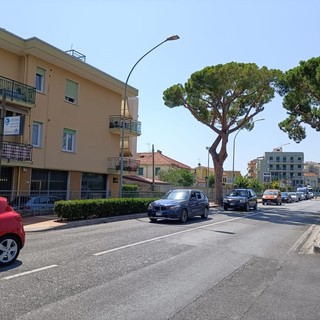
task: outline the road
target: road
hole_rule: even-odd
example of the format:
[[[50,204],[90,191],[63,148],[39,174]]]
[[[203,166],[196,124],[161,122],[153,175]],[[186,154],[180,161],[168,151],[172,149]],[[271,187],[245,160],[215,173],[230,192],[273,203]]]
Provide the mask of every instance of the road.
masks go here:
[[[304,254],[303,245],[313,224],[319,224],[320,213],[318,200],[310,200],[281,206],[259,206],[258,211],[242,212],[213,210],[207,221],[197,217],[184,224],[169,222],[150,223],[146,217],[62,230],[28,233],[26,247],[22,250],[18,261],[10,267],[2,268],[0,274],[0,320],[57,320],[72,319],[83,320],[122,319],[126,320],[195,319],[237,319],[248,320],[275,319],[306,320],[319,319],[320,309],[319,297],[320,293],[320,254]]]

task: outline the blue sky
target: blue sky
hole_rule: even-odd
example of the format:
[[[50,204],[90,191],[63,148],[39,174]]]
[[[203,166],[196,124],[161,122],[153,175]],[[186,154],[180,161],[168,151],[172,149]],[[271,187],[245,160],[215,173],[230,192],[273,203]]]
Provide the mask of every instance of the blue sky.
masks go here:
[[[300,60],[306,60],[320,55],[319,24],[320,0],[193,0],[62,0],[16,0],[13,8],[11,4],[2,5],[8,7],[1,16],[1,27],[23,38],[37,37],[62,50],[74,49],[85,55],[87,63],[125,82],[129,72],[138,59],[156,45],[171,35],[179,35],[180,39],[176,41],[166,42],[143,59],[134,70],[129,80],[130,85],[139,89],[139,119],[142,123],[142,134],[138,140],[138,152],[150,152],[153,143],[155,150],[160,150],[167,156],[193,167],[199,164],[206,166],[208,157],[206,147],[211,145],[216,136],[213,132],[194,118],[184,107],[170,109],[164,105],[162,97],[163,91],[174,84],[186,82],[193,73],[207,66],[232,62],[256,63],[260,67],[277,68],[285,71],[298,65]],[[250,132],[244,130],[237,135],[235,146],[235,168],[245,175],[248,161],[254,159],[275,148],[283,145],[283,151],[295,151],[304,152],[305,160],[320,162],[319,134],[307,127],[307,138],[298,145],[278,128],[278,123],[286,117],[281,98],[277,96],[256,118],[266,120],[257,122],[254,129]],[[223,170],[232,170],[234,134],[229,138],[228,155]],[[210,158],[210,167],[214,166]]]

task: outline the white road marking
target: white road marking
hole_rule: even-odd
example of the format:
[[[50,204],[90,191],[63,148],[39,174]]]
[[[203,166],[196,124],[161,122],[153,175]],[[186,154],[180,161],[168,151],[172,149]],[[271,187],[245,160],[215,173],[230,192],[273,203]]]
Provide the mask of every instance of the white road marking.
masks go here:
[[[247,217],[256,215],[259,213],[254,213],[246,215],[239,217],[230,219],[205,225],[201,225],[201,226],[176,232],[153,238],[138,242],[119,247],[96,253],[92,254],[95,256],[106,254],[117,251],[136,246],[143,244],[161,239],[162,239],[177,235],[184,233],[190,232],[199,229],[203,229],[207,227],[218,225],[224,223],[233,221]]]
[[[45,270],[59,266],[57,265],[51,265],[49,266],[48,266],[36,269],[21,273],[10,276],[8,276],[1,279],[3,280],[7,280],[18,277],[26,275],[37,272]]]

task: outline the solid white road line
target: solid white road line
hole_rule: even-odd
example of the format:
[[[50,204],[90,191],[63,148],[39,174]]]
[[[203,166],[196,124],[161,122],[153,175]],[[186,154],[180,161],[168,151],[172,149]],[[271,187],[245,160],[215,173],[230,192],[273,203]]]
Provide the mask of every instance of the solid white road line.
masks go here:
[[[97,256],[117,251],[136,246],[143,244],[161,239],[167,238],[173,236],[189,232],[199,229],[204,229],[208,227],[218,225],[224,223],[233,221],[247,217],[256,215],[259,213],[252,213],[254,214],[250,214],[239,217],[226,220],[205,225],[201,225],[201,226],[176,232],[153,238],[138,242],[119,247],[118,247],[104,251],[93,254],[95,256]]]
[[[18,277],[26,275],[37,272],[45,270],[59,266],[57,265],[51,265],[49,266],[48,266],[36,269],[21,273],[10,276],[5,277],[0,280],[7,280]]]

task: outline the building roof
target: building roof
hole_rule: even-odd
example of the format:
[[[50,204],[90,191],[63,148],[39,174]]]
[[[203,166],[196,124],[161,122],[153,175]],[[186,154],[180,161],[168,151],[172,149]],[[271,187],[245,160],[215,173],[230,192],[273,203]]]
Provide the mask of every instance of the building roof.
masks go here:
[[[319,176],[315,173],[307,172],[305,172],[304,175],[304,177],[315,177],[315,178]]]
[[[162,152],[158,150],[157,152],[151,153],[153,152],[137,153],[137,157],[136,159],[140,161],[140,166],[147,165],[152,165],[153,161],[153,154],[154,156],[154,164],[157,166],[169,166],[176,167],[182,169],[192,170],[192,168],[191,167],[173,159],[162,154]]]
[[[0,46],[1,48],[18,55],[25,56],[29,54],[49,62],[65,69],[101,85],[101,86],[106,87],[120,94],[123,94],[124,86],[125,84],[121,81],[97,68],[71,55],[65,51],[61,50],[46,42],[36,37],[32,37],[27,39],[24,39],[0,27]],[[127,85],[127,90],[128,96],[138,96],[138,89]]]

